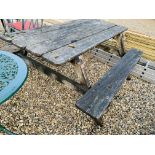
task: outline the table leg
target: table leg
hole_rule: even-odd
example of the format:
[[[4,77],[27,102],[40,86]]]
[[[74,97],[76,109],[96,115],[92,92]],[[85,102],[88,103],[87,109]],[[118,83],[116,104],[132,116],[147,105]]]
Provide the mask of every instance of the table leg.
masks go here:
[[[124,33],[117,35],[115,38],[117,42],[118,48],[119,46],[118,52],[119,50],[119,56],[121,57],[125,55],[125,51],[124,40]],[[131,75],[128,75],[127,80],[131,80]]]
[[[83,94],[87,91],[88,88],[85,86],[83,86],[77,82],[71,79],[56,71],[51,68],[50,68],[43,64],[38,61],[35,60],[28,56],[25,56],[25,54],[21,52],[22,53],[17,53],[17,55],[21,57],[27,64],[27,65],[31,65],[42,72],[43,73],[50,77],[51,77],[60,82],[64,84],[68,87],[77,91]]]
[[[89,80],[87,76],[85,63],[84,63],[82,55],[77,57],[73,60],[72,59],[72,63],[75,67],[75,70],[77,74],[78,78],[80,82],[80,84],[88,86],[86,87],[89,88],[91,87]]]
[[[114,39],[116,39],[117,43],[119,50],[118,48],[119,56],[121,56],[121,57],[125,55],[125,51],[124,40],[124,33],[120,34],[114,37]]]

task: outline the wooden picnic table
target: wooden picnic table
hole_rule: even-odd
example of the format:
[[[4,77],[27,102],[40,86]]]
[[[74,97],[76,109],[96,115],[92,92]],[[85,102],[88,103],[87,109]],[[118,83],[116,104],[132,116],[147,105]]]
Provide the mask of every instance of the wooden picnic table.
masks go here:
[[[22,49],[24,49],[33,54],[39,56],[41,56],[49,61],[54,64],[62,64],[66,62],[71,60],[77,56],[78,56],[99,44],[115,36],[120,34],[126,30],[127,30],[127,28],[101,20],[74,20],[60,25],[56,25],[46,26],[39,29],[18,32],[16,33],[11,33],[12,43]]]
[[[11,33],[6,35],[9,37],[0,36],[1,39],[8,40],[14,45],[18,47],[22,50],[26,51],[34,55],[41,57],[51,63],[57,65],[61,65],[69,61],[72,61],[76,68],[77,73],[81,84],[85,84],[89,87],[90,85],[87,79],[82,58],[78,57],[90,49],[114,37],[116,37],[118,41],[120,53],[124,52],[123,51],[123,33],[127,28],[102,20],[90,19],[92,20],[86,19],[79,20],[73,20],[69,22],[59,25],[55,25],[45,26],[41,28],[33,30],[29,30]]]
[[[0,36],[0,38],[10,42],[14,45],[19,48],[21,52],[27,56],[27,52],[42,58],[47,61],[53,64],[57,65],[61,65],[69,61],[76,66],[75,70],[77,73],[80,80],[80,84],[83,84],[87,86],[87,93],[75,104],[78,108],[90,116],[99,124],[101,124],[100,119],[104,112],[107,107],[112,100],[114,96],[120,88],[127,77],[133,69],[139,60],[142,53],[135,49],[131,49],[127,54],[124,53],[123,36],[123,32],[127,30],[127,28],[106,21],[100,20],[89,20],[86,19],[82,20],[75,20],[59,25],[55,25],[47,26],[37,29],[11,33],[4,36]],[[119,54],[124,57],[114,66],[91,88],[85,69],[84,63],[81,55],[86,52],[95,47],[101,43],[110,39],[115,38],[117,42],[119,49]],[[36,66],[40,65],[37,61]],[[44,71],[47,72],[47,67]],[[42,67],[45,68],[45,66]]]

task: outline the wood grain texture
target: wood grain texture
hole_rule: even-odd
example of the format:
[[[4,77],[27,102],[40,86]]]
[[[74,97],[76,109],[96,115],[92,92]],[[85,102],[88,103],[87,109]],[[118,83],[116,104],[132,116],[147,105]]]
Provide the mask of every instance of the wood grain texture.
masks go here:
[[[119,26],[115,26],[110,28],[95,34],[80,40],[76,42],[58,49],[42,55],[47,60],[55,64],[62,64],[73,59],[75,57],[82,54],[83,53],[95,46],[119,34],[126,30],[126,28]],[[70,46],[71,45],[73,46]]]
[[[61,31],[52,31],[53,35],[50,34],[50,38],[48,38],[48,40],[41,39],[38,43],[32,44],[34,43],[30,43],[30,44],[26,46],[26,49],[30,52],[37,55],[41,55],[45,53],[49,52],[62,47],[66,45],[73,43],[71,42],[76,42],[82,39],[90,36],[95,34],[112,27],[115,25],[111,24],[92,24],[94,23],[88,25],[84,24],[80,25],[82,26],[75,28],[77,29],[64,29]]]
[[[33,47],[35,47],[39,45],[44,43],[45,42],[51,43],[55,40],[61,39],[63,36],[64,38],[71,33],[77,33],[88,29],[88,30],[98,26],[102,24],[102,21],[98,20],[92,20],[85,21],[84,19],[84,22],[80,21],[79,22],[75,22],[68,24],[62,26],[58,28],[55,27],[55,25],[50,27],[47,27],[47,31],[43,31],[41,32],[36,30],[38,33],[34,35],[35,34],[28,34],[22,35],[19,37],[15,37],[12,41],[13,44],[17,45],[17,46],[22,48],[26,47],[29,48],[36,44],[37,45]],[[103,25],[110,25],[110,24],[105,23],[103,21]],[[111,24],[113,26],[115,24]],[[44,29],[46,30],[45,27]],[[49,29],[51,30],[48,30]]]
[[[43,26],[43,27],[32,30],[31,31],[27,30],[22,31],[18,32],[14,32],[10,34],[12,37],[18,37],[22,36],[26,37],[30,35],[32,36],[33,35],[38,35],[39,33],[43,33],[56,30],[60,29],[59,30],[70,26],[75,25],[82,23],[88,22],[91,20],[87,19],[80,19],[78,20],[71,20],[71,21],[59,24],[52,25],[48,26]],[[92,19],[93,21],[97,21],[97,19]]]
[[[151,83],[155,84],[155,70],[153,66],[151,65],[154,63],[143,58],[142,57],[131,72],[131,74],[139,78]],[[108,53],[100,49],[96,49],[96,48],[92,50],[92,53],[96,59],[104,63],[106,63],[111,66],[114,66],[121,58],[113,54]]]
[[[30,35],[32,36],[33,35],[39,35],[37,34],[46,32],[50,31],[54,31],[55,30],[64,28],[65,26],[69,26],[75,24],[77,24],[82,22],[86,22],[89,20],[83,19],[79,20],[74,20],[60,24],[56,24],[51,26],[52,25],[45,25],[42,27],[37,28],[30,31],[31,30],[16,31],[17,32],[8,33],[9,36],[13,38],[14,36],[14,38],[18,37],[18,38],[23,36],[26,37]]]
[[[75,57],[85,52],[91,48],[119,34],[120,34],[126,30],[128,30],[124,27],[120,26],[101,20],[89,20],[85,19],[87,20],[76,20],[60,25],[56,25],[47,27],[43,27],[43,28],[30,31],[24,31],[17,33],[12,33],[10,37],[11,37],[13,45],[14,45],[31,53],[37,56],[43,56],[44,58],[52,63],[57,64],[62,64],[73,59]]]
[[[132,49],[114,66],[111,69],[111,70],[106,73],[90,90],[76,103],[76,106],[81,110],[93,118],[99,120],[101,116],[102,116],[104,111],[108,106],[112,100],[115,95],[118,91],[130,72],[132,71],[132,70],[139,60],[142,53],[136,50],[137,49]]]

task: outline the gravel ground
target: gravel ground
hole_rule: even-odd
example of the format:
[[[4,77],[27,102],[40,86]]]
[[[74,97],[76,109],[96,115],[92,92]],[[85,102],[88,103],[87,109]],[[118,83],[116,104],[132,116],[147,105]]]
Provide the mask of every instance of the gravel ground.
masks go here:
[[[9,129],[14,132],[20,134],[61,134],[65,135],[70,134],[114,134],[155,134],[155,85],[148,83],[137,78],[132,76],[131,80],[124,83],[121,90],[119,91],[110,105],[107,109],[102,119],[103,127],[96,126],[93,121],[90,117],[78,110],[75,106],[76,101],[83,95],[71,89],[60,83],[54,79],[47,76],[31,66],[29,68],[29,75],[27,80],[25,84],[16,95],[2,105],[0,107],[0,122]],[[110,69],[107,65],[100,62],[92,58],[91,54],[88,53],[84,55],[88,69],[88,77],[93,85],[106,71]],[[41,60],[38,60],[56,70],[73,79],[77,79],[73,66],[69,63],[65,64],[65,66],[61,67],[56,67]],[[4,42],[1,42],[0,46],[4,46]]]

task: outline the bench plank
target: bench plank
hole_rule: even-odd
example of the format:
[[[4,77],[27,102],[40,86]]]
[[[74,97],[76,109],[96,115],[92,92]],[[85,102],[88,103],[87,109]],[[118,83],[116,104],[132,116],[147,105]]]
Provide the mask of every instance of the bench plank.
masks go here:
[[[79,55],[92,48],[93,47],[94,47],[102,42],[103,42],[125,31],[126,29],[125,27],[119,26],[115,26],[113,27],[95,34],[80,40],[76,42],[58,49],[45,54],[43,54],[43,58],[44,58],[50,62],[54,63],[55,64],[59,64],[59,65],[64,63],[69,60],[73,59],[74,57]]]
[[[151,68],[154,66],[148,65],[149,66],[145,65],[149,62],[149,64],[153,64],[154,63],[143,58],[141,58],[132,71],[131,74],[148,82],[150,82],[154,84],[155,84],[155,70]],[[121,59],[120,57],[115,55],[96,48],[92,50],[92,53],[96,59],[104,63],[106,63],[111,66],[113,66]]]
[[[99,120],[101,116],[102,116],[104,111],[108,106],[112,100],[114,96],[120,88],[123,83],[127,77],[139,60],[141,56],[142,53],[138,51],[135,49],[131,49],[116,65],[112,67],[110,71],[109,71],[92,87],[76,104],[77,107],[84,112],[96,120]]]

